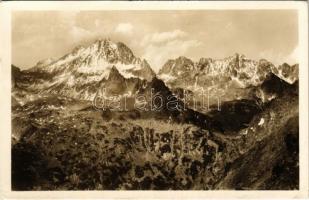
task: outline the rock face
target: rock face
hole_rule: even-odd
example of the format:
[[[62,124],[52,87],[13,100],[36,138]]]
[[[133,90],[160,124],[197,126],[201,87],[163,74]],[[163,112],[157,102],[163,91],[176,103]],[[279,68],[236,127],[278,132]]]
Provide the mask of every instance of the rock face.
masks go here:
[[[21,70],[17,67],[13,65],[11,67],[11,83],[12,89],[14,89],[16,85],[16,83],[20,77],[21,75]]]
[[[240,145],[242,150],[240,150],[241,155],[229,165],[228,171],[216,187],[220,188],[231,189],[231,188],[242,189],[264,189],[268,188],[279,189],[294,189],[298,188],[299,181],[298,170],[298,150],[299,152],[298,139],[299,130],[298,123],[298,95],[296,91],[298,86],[294,85],[293,91],[281,93],[281,97],[273,100],[265,106],[264,111],[254,117],[254,119],[249,123],[247,128],[241,130],[240,134],[245,136],[246,140],[244,145]]]

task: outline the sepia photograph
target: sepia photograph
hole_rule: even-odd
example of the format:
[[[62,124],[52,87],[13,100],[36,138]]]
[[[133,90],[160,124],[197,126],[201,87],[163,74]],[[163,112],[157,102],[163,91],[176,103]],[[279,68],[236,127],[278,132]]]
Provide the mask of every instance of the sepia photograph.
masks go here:
[[[255,191],[297,191],[301,190],[300,175],[300,112],[307,112],[300,108],[301,55],[300,20],[299,9],[237,9],[234,5],[233,9],[172,9],[147,9],[45,10],[12,10],[10,14],[11,42],[10,88],[10,186],[12,191],[167,191],[236,191],[240,190]],[[308,139],[308,130],[302,129],[305,133]]]

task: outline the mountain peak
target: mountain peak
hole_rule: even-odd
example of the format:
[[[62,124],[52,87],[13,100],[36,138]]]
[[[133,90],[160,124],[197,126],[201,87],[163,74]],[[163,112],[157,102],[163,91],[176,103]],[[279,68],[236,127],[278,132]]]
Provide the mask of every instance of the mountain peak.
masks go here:
[[[159,72],[159,76],[170,85],[180,85],[184,84],[184,87],[188,87],[189,89],[196,88],[199,86],[204,87],[208,84],[210,86],[217,84],[223,84],[229,81],[236,83],[241,87],[255,86],[261,84],[267,74],[268,73],[277,69],[272,64],[265,60],[255,61],[247,58],[242,54],[236,53],[228,57],[220,59],[202,58],[197,62],[195,63],[183,56],[179,57],[174,60],[170,60],[164,64]],[[297,70],[295,67],[288,67],[290,66],[285,64],[278,68],[279,72],[275,72],[275,74],[279,74],[281,78],[286,78],[283,80],[287,80],[292,72],[296,74]],[[297,78],[292,78],[290,82],[293,82]]]
[[[159,71],[159,74],[178,74],[187,71],[193,70],[194,66],[194,62],[188,58],[184,56],[181,56],[175,59],[171,59],[167,61]]]
[[[108,38],[106,39],[100,39],[95,42],[92,46],[97,50],[97,53],[103,56],[111,63],[115,63],[119,62],[125,64],[130,64],[136,60],[137,59],[129,47],[124,44],[125,43],[119,42],[115,42]]]
[[[123,77],[115,66],[111,66],[113,67],[111,68],[109,73],[107,81],[108,80],[124,80],[124,77]]]
[[[261,85],[261,88],[264,92],[274,94],[281,94],[288,88],[293,87],[293,86],[273,73],[271,71],[266,77],[264,81]]]
[[[236,52],[234,53],[234,57],[243,58],[247,57],[243,54]]]
[[[115,42],[108,38],[104,39],[97,39],[91,44],[87,46],[78,46],[73,49],[72,52],[67,54],[56,61],[52,60],[42,61],[30,70],[34,71],[38,70],[43,71],[50,73],[64,73],[68,74],[78,72],[76,73],[89,74],[107,74],[106,70],[114,65],[120,73],[126,78],[135,77],[144,79],[151,80],[155,74],[149,65],[146,60],[143,60],[135,56],[132,51],[128,46],[121,42]]]
[[[174,60],[189,60],[187,57],[183,56],[179,56],[179,57]]]
[[[175,59],[176,64],[177,63],[188,64],[193,64],[193,61],[190,59],[184,56],[179,56],[179,57]]]
[[[298,64],[292,65],[286,64],[288,63],[283,63],[283,64],[278,66],[277,71],[278,76],[287,82],[291,84],[298,80],[299,68]]]

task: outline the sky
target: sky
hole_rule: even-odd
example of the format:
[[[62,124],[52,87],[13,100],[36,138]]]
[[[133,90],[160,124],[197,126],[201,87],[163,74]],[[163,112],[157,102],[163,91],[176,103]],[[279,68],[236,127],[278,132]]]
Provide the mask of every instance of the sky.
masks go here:
[[[298,63],[298,20],[297,11],[293,10],[194,10],[186,11],[14,11],[12,18],[12,64],[24,69],[32,67],[39,61],[50,58],[57,59],[70,52],[78,45],[86,46],[98,39],[108,38],[115,42],[120,41],[126,44],[133,52],[135,56],[146,59],[154,70],[158,71],[167,60],[176,58],[180,56],[185,56],[197,62],[201,57],[220,59],[238,53],[242,54],[251,59],[266,59],[277,65],[286,62],[290,64]]]

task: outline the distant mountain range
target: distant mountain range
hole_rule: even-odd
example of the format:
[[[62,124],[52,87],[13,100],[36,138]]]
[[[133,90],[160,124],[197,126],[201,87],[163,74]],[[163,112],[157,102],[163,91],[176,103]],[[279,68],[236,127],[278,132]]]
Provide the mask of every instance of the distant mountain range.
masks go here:
[[[184,57],[180,57],[168,60],[156,75],[146,60],[136,57],[130,49],[124,44],[120,42],[114,42],[108,39],[103,40],[98,40],[86,47],[77,47],[71,52],[62,57],[57,60],[49,59],[39,62],[33,67],[27,70],[22,71],[14,66],[12,70],[13,92],[13,97],[22,101],[34,99],[38,96],[43,95],[56,94],[82,100],[93,100],[96,95],[102,95],[102,88],[106,88],[104,95],[133,96],[131,95],[139,94],[154,77],[161,79],[173,92],[181,90],[186,90],[191,92],[198,99],[202,89],[208,90],[215,96],[219,96],[226,100],[240,99],[251,95],[251,88],[260,86],[271,72],[288,83],[293,84],[298,78],[298,64],[291,66],[285,63],[279,66],[275,66],[270,62],[264,59],[257,61],[251,60],[242,55],[236,54],[226,58],[217,60],[209,58],[201,58],[198,62],[194,62],[188,58]]]

